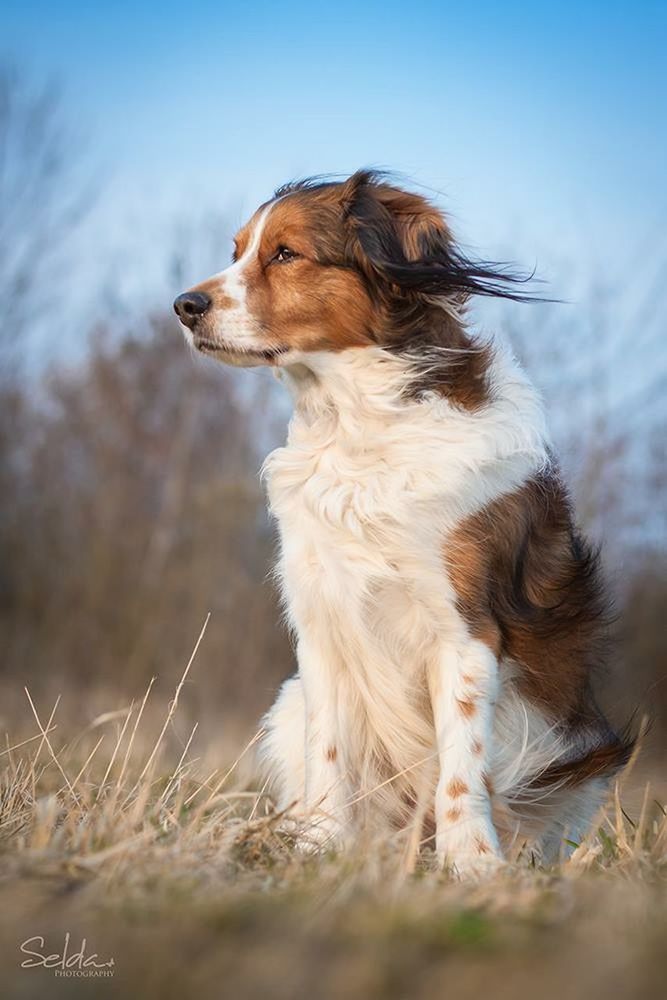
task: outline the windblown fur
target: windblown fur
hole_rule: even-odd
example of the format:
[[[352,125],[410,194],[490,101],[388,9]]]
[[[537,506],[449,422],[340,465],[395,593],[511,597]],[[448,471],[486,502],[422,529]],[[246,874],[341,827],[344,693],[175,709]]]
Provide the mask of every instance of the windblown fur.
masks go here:
[[[345,843],[362,831],[420,824],[433,829],[438,856],[461,874],[481,874],[526,844],[546,858],[582,835],[632,744],[615,736],[593,700],[592,680],[606,659],[608,617],[596,556],[577,532],[548,439],[540,399],[508,349],[472,338],[465,325],[465,301],[474,293],[524,300],[523,279],[496,265],[472,262],[457,248],[442,214],[420,196],[398,189],[379,176],[364,171],[340,183],[313,181],[285,187],[239,232],[234,265],[177,300],[176,307],[197,348],[233,364],[272,364],[295,404],[286,446],[270,454],[264,468],[270,503],[281,533],[277,574],[297,651],[298,673],[286,682],[266,720],[263,753],[282,808],[292,807],[310,824],[311,836],[323,843]]]

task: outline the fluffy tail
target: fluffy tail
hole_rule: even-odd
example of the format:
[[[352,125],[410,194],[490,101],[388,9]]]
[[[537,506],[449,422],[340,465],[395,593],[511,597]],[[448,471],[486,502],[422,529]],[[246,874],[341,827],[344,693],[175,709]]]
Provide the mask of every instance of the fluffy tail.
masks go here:
[[[636,746],[637,739],[626,730],[620,736],[610,731],[600,743],[588,749],[582,754],[570,759],[556,761],[534,777],[530,783],[530,787],[541,788],[551,785],[558,787],[572,787],[595,777],[611,777],[627,764]]]

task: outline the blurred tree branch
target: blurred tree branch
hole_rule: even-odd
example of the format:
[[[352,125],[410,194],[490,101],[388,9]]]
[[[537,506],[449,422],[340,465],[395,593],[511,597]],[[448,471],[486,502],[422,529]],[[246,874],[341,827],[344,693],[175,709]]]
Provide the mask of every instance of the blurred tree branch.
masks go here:
[[[3,304],[3,321],[0,327],[0,356],[6,376],[16,373],[19,358],[25,348],[25,339],[34,323],[55,302],[59,275],[65,272],[64,252],[67,242],[93,203],[93,184],[86,167],[80,138],[68,125],[59,89],[49,84],[36,87],[14,65],[0,63],[0,294]]]

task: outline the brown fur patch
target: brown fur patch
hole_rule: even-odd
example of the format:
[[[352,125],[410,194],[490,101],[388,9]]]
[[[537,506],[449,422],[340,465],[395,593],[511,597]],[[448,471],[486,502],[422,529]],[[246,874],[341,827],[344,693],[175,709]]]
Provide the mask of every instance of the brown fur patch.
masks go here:
[[[555,472],[547,472],[532,479],[515,492],[500,498],[462,523],[449,542],[445,554],[448,572],[457,595],[457,604],[474,637],[488,645],[496,655],[511,658],[519,668],[519,687],[524,696],[543,707],[551,717],[574,722],[600,723],[600,716],[592,701],[589,686],[591,673],[605,657],[607,625],[606,608],[599,579],[596,556],[573,528],[568,498]]]
[[[490,853],[491,849],[489,843],[481,837],[475,837],[475,846],[478,854],[482,855]]]
[[[457,808],[452,808],[446,811],[445,816],[448,822],[454,823],[458,821],[461,817],[462,813],[461,809]]]
[[[483,751],[483,746],[480,740],[474,739],[472,745],[472,752],[476,755],[481,755]]]
[[[453,778],[449,783],[446,790],[448,795],[452,798],[458,798],[466,794],[469,790],[467,784],[462,780],[458,778]]]
[[[406,259],[414,262],[418,261],[428,252],[434,240],[452,243],[452,235],[441,212],[421,195],[400,189],[385,183],[374,184],[372,191],[373,196],[382,207],[388,217],[393,220],[397,236]],[[352,178],[350,186],[354,187],[356,181]]]
[[[331,762],[335,762],[337,758],[337,750],[336,746],[329,746],[326,751],[326,757],[327,761]]]
[[[475,714],[477,709],[474,700],[470,699],[456,699],[458,708],[466,719],[471,719]]]
[[[476,340],[465,332],[461,324],[436,305],[424,311],[420,334],[412,332],[399,338],[395,344],[387,345],[398,353],[407,352],[411,359],[415,358],[414,375],[405,393],[412,398],[420,398],[430,392],[441,395],[460,408],[474,412],[487,405],[490,399],[490,388],[488,377],[493,355],[491,347]],[[439,357],[435,358],[433,348],[444,348]],[[420,351],[425,359],[422,366],[418,359]]]

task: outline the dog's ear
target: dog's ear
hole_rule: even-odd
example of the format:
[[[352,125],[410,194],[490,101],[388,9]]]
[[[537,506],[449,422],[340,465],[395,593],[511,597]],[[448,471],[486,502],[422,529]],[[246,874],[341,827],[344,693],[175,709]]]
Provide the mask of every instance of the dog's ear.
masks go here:
[[[341,197],[348,234],[348,251],[354,262],[371,284],[381,292],[390,290],[396,293],[449,297],[460,302],[475,294],[507,298],[521,301],[534,299],[532,295],[518,292],[515,286],[530,279],[513,273],[504,265],[473,261],[467,258],[456,245],[442,213],[423,196],[402,190],[386,182],[379,174],[369,171],[359,171],[341,185]]]
[[[451,241],[451,236],[441,213],[422,196],[402,190],[383,181],[380,174],[369,171],[358,171],[342,185],[341,193],[350,241],[350,247],[359,264],[366,270],[380,272],[385,264],[421,261],[441,253]]]

